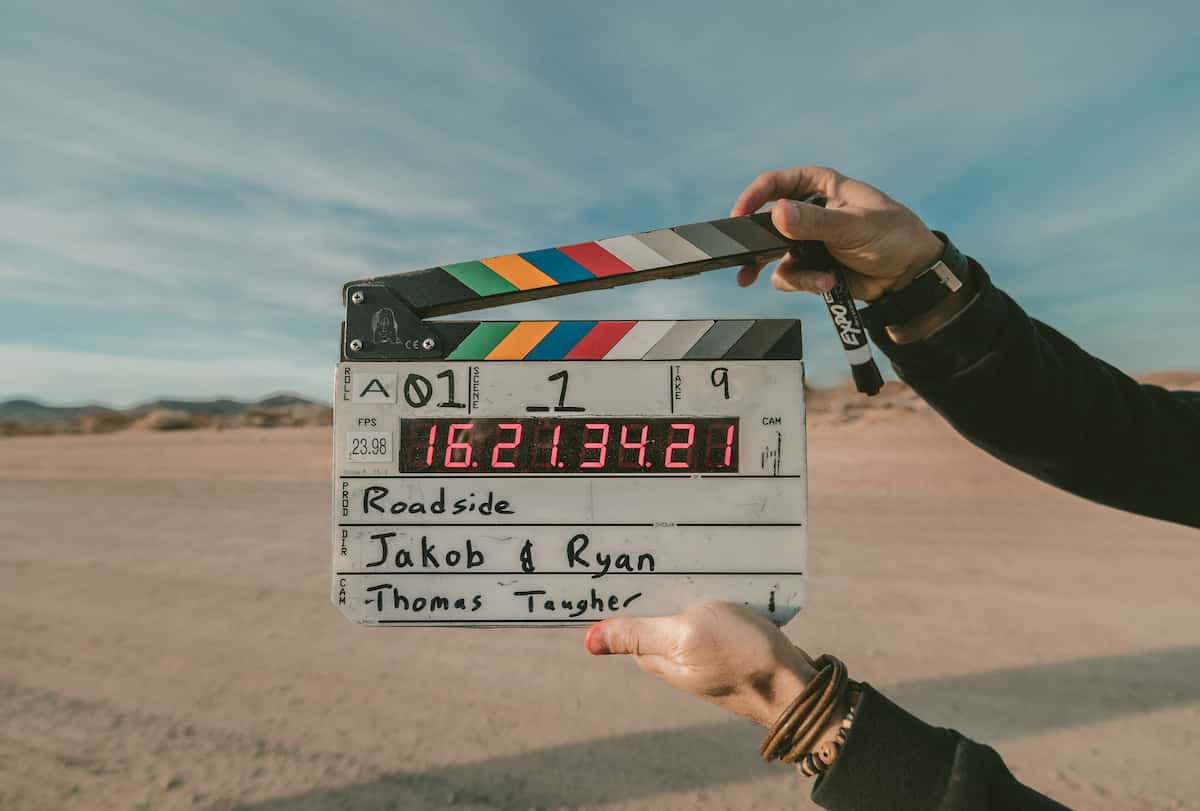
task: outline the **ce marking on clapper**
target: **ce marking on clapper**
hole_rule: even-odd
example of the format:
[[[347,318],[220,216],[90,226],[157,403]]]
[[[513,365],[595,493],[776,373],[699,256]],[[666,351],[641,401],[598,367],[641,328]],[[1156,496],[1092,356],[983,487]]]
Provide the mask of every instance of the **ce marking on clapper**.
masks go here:
[[[334,420],[334,603],[352,621],[379,626],[560,626],[591,622],[619,613],[672,613],[700,600],[730,600],[754,606],[782,622],[804,604],[807,502],[802,330],[798,319],[457,321],[439,319],[473,310],[677,277],[799,254],[807,267],[829,267],[833,260],[819,243],[792,242],[775,231],[767,214],[699,223],[428,268],[346,284]]]

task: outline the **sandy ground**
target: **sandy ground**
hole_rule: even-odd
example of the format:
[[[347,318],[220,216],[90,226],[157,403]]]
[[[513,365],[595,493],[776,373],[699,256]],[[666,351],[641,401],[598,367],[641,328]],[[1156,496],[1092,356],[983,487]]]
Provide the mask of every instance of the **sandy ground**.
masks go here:
[[[0,442],[0,806],[4,809],[227,809],[295,811],[322,809],[788,809],[809,807],[806,780],[756,760],[757,730],[708,705],[677,695],[618,658],[592,660],[582,649],[582,631],[369,630],[349,626],[327,602],[329,551],[328,428],[13,439]],[[787,630],[811,651],[836,650],[863,677],[920,715],[995,744],[1022,779],[1076,807],[1107,809],[1200,807],[1200,533],[1087,504],[1005,469],[951,434],[930,415],[870,415],[849,424],[816,421],[810,430],[812,605]]]

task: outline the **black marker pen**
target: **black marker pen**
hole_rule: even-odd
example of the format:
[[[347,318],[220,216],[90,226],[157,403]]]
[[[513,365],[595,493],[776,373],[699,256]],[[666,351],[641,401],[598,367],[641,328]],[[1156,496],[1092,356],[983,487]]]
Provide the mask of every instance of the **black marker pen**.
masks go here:
[[[819,260],[816,267],[831,272],[834,278],[834,285],[830,291],[822,294],[840,341],[851,367],[852,374],[857,390],[870,396],[876,395],[883,386],[882,376],[872,356],[865,328],[844,275],[845,267],[834,259],[822,242],[799,242],[791,251],[799,261],[799,267],[809,269],[814,268],[813,259]],[[824,207],[826,198],[818,194],[812,194],[799,201]]]

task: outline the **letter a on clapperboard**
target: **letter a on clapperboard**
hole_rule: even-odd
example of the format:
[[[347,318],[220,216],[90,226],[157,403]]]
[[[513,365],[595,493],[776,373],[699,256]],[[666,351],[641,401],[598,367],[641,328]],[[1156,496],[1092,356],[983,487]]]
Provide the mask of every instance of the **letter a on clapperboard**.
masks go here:
[[[383,398],[391,400],[391,396],[380,379],[376,377],[371,379],[367,385],[359,395],[360,399],[365,399],[370,393],[375,392],[379,393]]]

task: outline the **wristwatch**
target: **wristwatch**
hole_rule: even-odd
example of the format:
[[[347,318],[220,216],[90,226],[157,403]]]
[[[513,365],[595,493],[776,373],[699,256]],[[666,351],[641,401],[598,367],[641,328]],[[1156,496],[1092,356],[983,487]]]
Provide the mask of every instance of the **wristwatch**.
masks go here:
[[[970,272],[969,262],[945,234],[935,230],[934,233],[946,246],[941,257],[930,267],[917,276],[906,286],[873,302],[859,312],[864,323],[871,330],[881,329],[888,326],[906,323],[928,311],[947,297],[960,291],[967,280]]]

